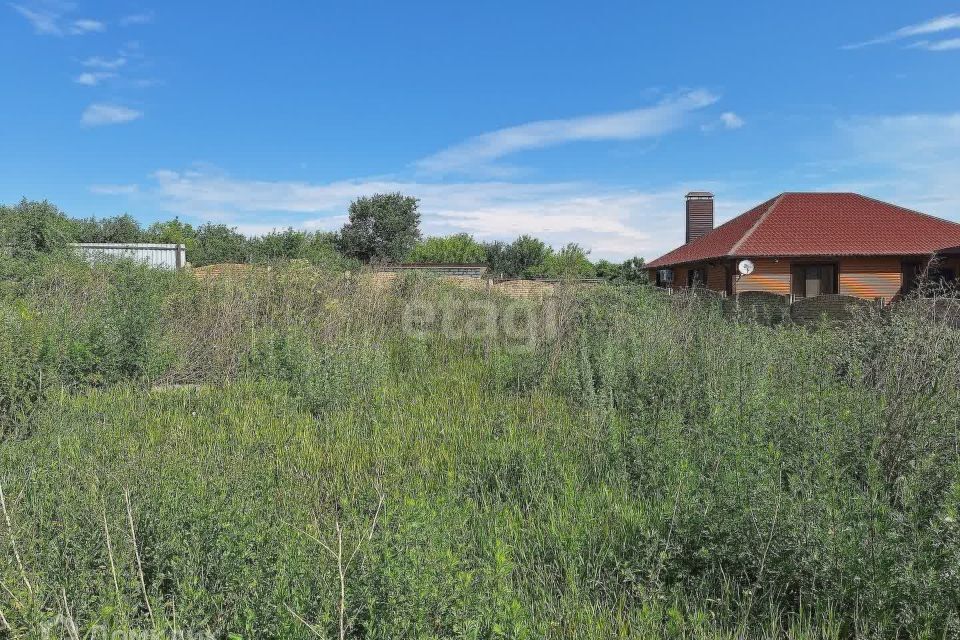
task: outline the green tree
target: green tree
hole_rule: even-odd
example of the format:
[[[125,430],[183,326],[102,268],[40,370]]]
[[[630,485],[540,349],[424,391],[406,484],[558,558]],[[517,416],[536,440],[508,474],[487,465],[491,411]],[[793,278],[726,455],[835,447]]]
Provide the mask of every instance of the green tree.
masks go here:
[[[510,260],[509,251],[509,245],[502,241],[492,241],[483,244],[485,252],[485,260],[495,277],[512,277],[515,275],[512,271],[513,266]]]
[[[588,253],[576,243],[569,243],[559,251],[547,254],[540,265],[529,270],[534,275],[539,275],[556,278],[587,278],[596,276],[596,268],[587,257]]]
[[[349,210],[349,222],[340,230],[338,245],[344,255],[366,262],[400,262],[406,257],[420,239],[418,199],[397,193],[389,193],[360,198],[351,203]]]
[[[597,277],[603,278],[611,282],[620,280],[623,272],[622,265],[601,258],[595,265],[595,268]]]
[[[621,267],[621,277],[623,281],[634,283],[644,283],[648,281],[648,275],[645,264],[644,258],[636,256],[625,261]]]
[[[143,241],[143,231],[137,220],[128,214],[122,214],[120,215],[101,219],[101,235],[100,242],[113,243],[133,243]]]
[[[487,259],[487,252],[484,246],[476,241],[470,234],[461,233],[448,236],[440,236],[427,238],[415,246],[408,257],[409,262],[440,264],[445,263],[472,264],[485,263]]]
[[[248,251],[250,262],[267,263],[289,260],[307,260],[312,264],[329,270],[342,271],[358,267],[356,261],[347,258],[337,250],[336,242],[337,238],[336,234],[331,232],[306,232],[289,228],[283,231],[274,231],[248,241]]]
[[[73,228],[70,220],[58,208],[47,201],[29,201],[24,198],[18,205],[12,207],[0,206],[0,243],[14,257],[28,258],[40,253],[50,253],[64,248],[73,238]]]
[[[353,270],[359,268],[359,262],[355,259],[344,256],[337,248],[337,233],[323,231],[310,234],[302,256],[310,261],[313,265],[327,269],[337,271]]]
[[[531,277],[544,275],[545,263],[553,252],[552,248],[547,245],[541,240],[528,235],[522,235],[509,245],[506,250],[505,260],[508,275],[513,276]]]
[[[146,242],[172,244],[180,244],[185,245],[188,253],[195,249],[197,233],[193,226],[187,223],[181,222],[177,216],[172,220],[155,222],[143,233],[143,240]]]
[[[188,259],[194,266],[223,263],[241,263],[246,261],[248,257],[247,239],[235,229],[222,224],[207,223],[197,228],[196,245],[193,255],[187,254]]]
[[[137,220],[128,214],[122,214],[117,216],[98,219],[93,217],[73,222],[77,242],[106,243],[131,243],[144,241],[144,232]]]
[[[248,244],[249,261],[259,263],[268,263],[286,260],[305,258],[306,251],[309,243],[309,235],[305,232],[295,230],[291,227],[281,231],[274,230],[264,235],[249,239]]]

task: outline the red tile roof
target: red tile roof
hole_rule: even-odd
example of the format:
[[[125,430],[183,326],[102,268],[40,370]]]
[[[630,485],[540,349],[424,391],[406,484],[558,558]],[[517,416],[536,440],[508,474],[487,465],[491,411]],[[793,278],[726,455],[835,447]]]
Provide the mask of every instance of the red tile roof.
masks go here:
[[[915,255],[930,255],[944,248],[960,245],[960,224],[951,222],[854,193],[784,193],[736,217],[705,235],[662,256],[646,265],[652,268],[731,257]]]

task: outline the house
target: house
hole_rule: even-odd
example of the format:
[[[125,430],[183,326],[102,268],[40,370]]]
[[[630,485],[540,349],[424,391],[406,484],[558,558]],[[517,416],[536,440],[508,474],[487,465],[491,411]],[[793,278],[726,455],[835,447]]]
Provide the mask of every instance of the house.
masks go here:
[[[714,228],[714,197],[708,192],[692,192],[686,195],[686,243],[648,264],[651,281],[671,289],[701,286],[730,295],[751,291],[761,291],[801,298],[825,294],[839,294],[888,301],[911,290],[934,256],[940,258],[930,265],[937,277],[950,282],[956,278],[960,264],[960,225],[855,193],[783,193]]]

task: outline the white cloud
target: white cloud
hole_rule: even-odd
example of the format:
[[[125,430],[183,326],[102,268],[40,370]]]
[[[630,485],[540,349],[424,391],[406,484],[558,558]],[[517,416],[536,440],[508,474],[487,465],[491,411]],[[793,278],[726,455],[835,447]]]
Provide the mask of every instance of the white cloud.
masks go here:
[[[153,21],[154,17],[154,13],[151,11],[146,11],[141,13],[126,15],[119,20],[119,24],[122,26],[129,26],[147,24]]]
[[[91,185],[88,189],[91,193],[99,195],[133,195],[139,192],[139,185],[135,184],[100,184],[98,185]]]
[[[93,56],[82,61],[82,65],[86,67],[109,70],[115,70],[125,65],[127,61],[125,57],[121,56],[114,58],[106,58],[98,56]]]
[[[92,104],[86,108],[81,117],[81,123],[85,126],[90,127],[126,123],[139,119],[143,116],[143,112],[120,105],[104,103]]]
[[[210,168],[183,171],[162,170],[155,173],[156,192],[170,212],[204,221],[213,220],[230,224],[247,233],[255,234],[288,226],[313,229],[331,229],[342,225],[344,213],[352,199],[373,193],[399,191],[420,197],[424,231],[428,234],[470,233],[483,240],[499,239],[510,240],[523,233],[535,235],[556,246],[575,241],[592,251],[594,258],[623,259],[637,254],[651,259],[682,243],[684,194],[694,186],[714,188],[718,185],[683,185],[651,191],[570,182],[548,183],[477,182],[441,183],[372,179],[316,183],[285,181],[239,180]],[[739,203],[727,200],[717,215],[739,213]]]
[[[918,36],[934,34],[946,31],[960,29],[960,14],[947,14],[919,23],[903,27],[880,37],[861,42],[845,45],[843,49],[856,49],[873,45],[889,43]]]
[[[81,19],[73,22],[68,31],[73,35],[81,35],[87,33],[98,32],[102,32],[106,30],[106,25],[102,22],[91,19]]]
[[[71,22],[66,22],[65,15],[71,12],[74,7],[71,3],[60,0],[35,0],[23,4],[11,3],[10,6],[33,26],[35,33],[42,35],[62,36],[67,35],[83,35],[89,33],[106,31],[105,23],[89,18],[76,19]]]
[[[952,38],[933,42],[927,41],[922,41],[918,42],[913,45],[916,48],[921,48],[930,51],[944,51],[960,49],[960,38]]]
[[[500,158],[518,152],[580,141],[628,140],[660,136],[678,129],[684,125],[691,113],[715,103],[719,98],[706,90],[695,90],[664,100],[653,106],[614,113],[584,116],[575,118],[537,121],[498,130],[476,136],[421,160],[416,164],[419,169],[432,174],[495,169],[490,163]]]
[[[77,76],[74,80],[76,83],[86,86],[95,86],[108,79],[115,77],[116,74],[109,72],[84,72]]]
[[[737,129],[744,126],[745,122],[740,116],[732,112],[726,112],[721,114],[720,119],[724,127],[728,129]]]
[[[59,23],[61,12],[51,8],[40,6],[34,7],[30,7],[18,4],[10,4],[11,7],[30,22],[34,29],[35,33],[42,35],[64,35]]]

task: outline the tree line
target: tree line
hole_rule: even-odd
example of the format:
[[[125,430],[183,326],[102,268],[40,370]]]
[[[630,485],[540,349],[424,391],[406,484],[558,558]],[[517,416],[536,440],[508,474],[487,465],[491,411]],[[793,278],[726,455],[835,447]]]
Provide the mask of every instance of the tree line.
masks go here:
[[[223,263],[264,264],[287,260],[305,260],[317,266],[341,270],[355,269],[364,264],[415,263],[438,264],[486,264],[496,277],[599,277],[614,281],[636,282],[645,279],[643,258],[635,257],[621,263],[604,260],[590,261],[588,252],[574,242],[556,250],[536,237],[522,235],[512,242],[495,241],[479,242],[469,233],[424,237],[420,229],[419,200],[396,192],[358,198],[350,204],[347,221],[339,231],[308,231],[288,228],[249,238],[230,225],[210,222],[195,226],[175,218],[144,226],[128,213],[110,217],[72,218],[47,201],[23,201],[13,206],[0,205],[0,243],[8,253],[21,256],[38,252],[52,252],[75,242],[106,243],[168,243],[185,245],[188,261],[195,266]]]

